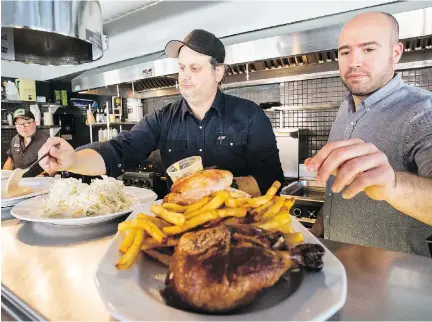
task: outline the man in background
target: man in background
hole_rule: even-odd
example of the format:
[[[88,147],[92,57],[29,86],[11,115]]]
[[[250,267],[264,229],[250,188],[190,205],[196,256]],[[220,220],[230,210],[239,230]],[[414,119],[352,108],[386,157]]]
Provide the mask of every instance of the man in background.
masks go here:
[[[12,138],[9,150],[7,152],[8,157],[3,167],[3,170],[13,170],[17,168],[25,169],[38,159],[38,151],[45,143],[50,136],[38,129],[37,129],[34,115],[31,111],[24,109],[17,109],[13,115],[13,120],[18,134]],[[24,174],[25,177],[33,177],[41,174],[44,170],[38,165],[37,165]]]

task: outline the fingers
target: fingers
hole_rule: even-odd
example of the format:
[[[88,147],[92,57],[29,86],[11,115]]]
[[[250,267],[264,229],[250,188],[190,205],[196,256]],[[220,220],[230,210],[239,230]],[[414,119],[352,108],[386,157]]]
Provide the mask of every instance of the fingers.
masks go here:
[[[337,174],[339,172],[338,168],[344,163],[352,159],[355,159],[362,156],[378,152],[379,151],[373,144],[367,143],[358,144],[345,146],[333,149],[331,153],[327,157],[321,165],[318,171],[317,175],[316,180],[323,183],[327,181],[332,173],[336,171]]]
[[[41,148],[38,152],[38,158],[49,152],[50,156],[43,159],[38,164],[45,170],[52,170],[56,171],[60,168],[56,159],[60,156],[60,152],[61,148],[66,149],[70,146],[64,139],[57,137],[50,137],[46,142]],[[57,150],[56,145],[60,145]]]
[[[323,163],[333,151],[333,150],[347,146],[361,144],[365,142],[360,139],[349,139],[351,140],[347,140],[330,142],[323,147],[315,156],[309,159],[307,166],[309,171],[315,172],[316,171],[320,168]]]
[[[352,183],[346,188],[342,195],[343,198],[347,199],[351,199],[360,192],[365,190],[367,188],[373,186],[386,186],[389,182],[389,172],[387,171],[385,166],[381,166],[374,169],[364,172],[356,177]]]
[[[380,152],[374,153],[352,159],[348,161],[344,164],[339,167],[339,170],[332,187],[332,192],[339,193],[346,186],[350,185],[355,179],[359,175],[363,172],[374,169],[381,165],[383,165],[387,162],[387,158],[384,153]]]

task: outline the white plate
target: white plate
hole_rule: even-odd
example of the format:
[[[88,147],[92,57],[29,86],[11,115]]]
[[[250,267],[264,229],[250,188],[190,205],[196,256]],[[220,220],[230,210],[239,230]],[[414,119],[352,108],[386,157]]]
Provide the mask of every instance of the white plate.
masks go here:
[[[264,310],[252,303],[246,312],[234,314],[216,315],[194,313],[173,308],[165,304],[159,292],[163,287],[167,268],[141,255],[137,261],[130,269],[119,271],[114,267],[120,256],[119,247],[124,235],[123,233],[117,233],[109,247],[99,263],[95,276],[95,281],[98,291],[107,310],[113,317],[119,320],[187,320],[202,321],[217,320],[221,321],[234,320],[325,320],[331,317],[341,309],[345,302],[347,289],[347,280],[345,270],[340,261],[326,248],[326,252],[323,258],[324,264],[323,270],[318,273],[305,273],[302,282],[296,291],[290,297],[285,297],[274,305],[268,305]],[[321,244],[316,238],[293,217],[292,225],[295,230],[304,234],[305,242]],[[151,202],[137,209],[126,220],[135,219],[138,212],[150,213]],[[263,298],[260,303],[271,302],[271,298]]]
[[[9,178],[9,177],[13,171],[14,170],[1,170],[1,180],[5,180]]]
[[[26,199],[27,199],[49,193],[49,189],[54,180],[60,180],[55,178],[45,177],[35,177],[31,178],[22,178],[20,181],[20,185],[31,187],[33,191],[32,193],[16,197],[6,198],[3,192],[5,188],[7,181],[2,179],[1,184],[2,195],[1,198],[1,207],[6,207],[13,206]]]
[[[137,198],[137,201],[130,209],[115,213],[101,215],[75,218],[58,216],[54,217],[42,217],[35,211],[42,203],[43,199],[47,198],[47,196],[40,196],[21,202],[11,210],[11,214],[15,217],[22,220],[36,222],[46,223],[58,225],[63,225],[74,226],[94,224],[107,221],[131,212],[138,206],[144,203],[156,200],[157,196],[152,190],[135,187],[125,187],[125,193]]]

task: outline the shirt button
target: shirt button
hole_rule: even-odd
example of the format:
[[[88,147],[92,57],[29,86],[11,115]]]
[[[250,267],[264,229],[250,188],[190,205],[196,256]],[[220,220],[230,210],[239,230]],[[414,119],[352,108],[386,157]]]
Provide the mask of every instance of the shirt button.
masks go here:
[[[366,108],[366,111],[369,112],[370,110],[370,108]]]
[[[204,127],[200,126],[199,125],[199,129],[202,129]]]
[[[199,152],[202,152],[202,149],[199,149]]]
[[[231,141],[230,146],[233,146],[233,143]]]
[[[118,167],[121,167],[121,164],[118,164]]]
[[[168,152],[171,152],[171,149],[168,149]]]
[[[329,219],[329,216],[325,216],[326,219]]]
[[[124,172],[124,169],[121,169],[121,172]]]
[[[353,122],[352,120],[350,123],[351,126],[354,126],[355,124],[354,120]]]
[[[328,196],[331,197],[332,195],[332,193],[329,193]]]

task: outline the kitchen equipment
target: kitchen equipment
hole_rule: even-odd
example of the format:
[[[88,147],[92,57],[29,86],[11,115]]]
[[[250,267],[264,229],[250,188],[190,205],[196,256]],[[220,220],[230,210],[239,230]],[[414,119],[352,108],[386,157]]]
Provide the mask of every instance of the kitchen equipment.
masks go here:
[[[19,78],[15,80],[15,83],[17,87],[19,92],[19,96],[20,100],[27,101],[36,101],[36,83],[35,81],[30,79]]]
[[[141,99],[128,98],[127,101],[127,121],[130,122],[139,122],[143,117],[143,108],[142,104]]]
[[[44,112],[44,116],[43,118],[45,127],[46,126],[50,126],[54,125],[54,123],[53,112],[52,114],[49,110],[48,112]]]
[[[68,114],[61,114],[58,113],[54,114],[54,121],[55,125],[59,125],[61,129],[60,130],[60,135],[74,135],[76,131],[75,120],[74,115]]]
[[[76,65],[94,61],[102,57],[103,53],[102,38],[102,15],[99,1],[58,1],[54,0],[40,1],[3,1],[1,9],[2,35],[2,59],[29,64],[48,65]]]
[[[289,212],[293,215],[297,217],[302,224],[308,228],[311,228],[316,219],[319,211],[324,204],[325,196],[325,187],[317,185],[315,181],[307,180],[300,180],[291,182],[282,188],[280,194],[281,196],[292,197],[296,199],[295,203]]]
[[[19,93],[17,87],[15,83],[10,81],[7,81],[5,88],[6,94],[6,99],[9,100],[18,100],[19,98]]]
[[[8,123],[11,127],[13,124],[13,118],[12,113],[8,113],[7,118]]]
[[[274,128],[274,132],[276,137],[277,146],[279,150],[279,155],[282,167],[284,173],[284,177],[293,178],[298,178],[299,172],[299,129],[295,128]]]

